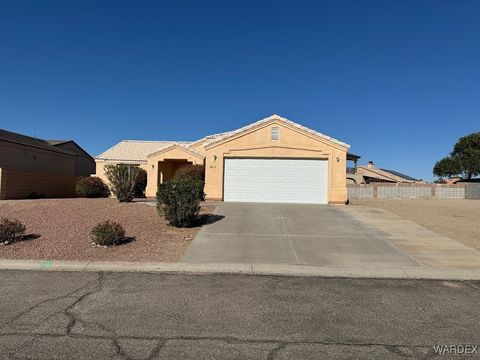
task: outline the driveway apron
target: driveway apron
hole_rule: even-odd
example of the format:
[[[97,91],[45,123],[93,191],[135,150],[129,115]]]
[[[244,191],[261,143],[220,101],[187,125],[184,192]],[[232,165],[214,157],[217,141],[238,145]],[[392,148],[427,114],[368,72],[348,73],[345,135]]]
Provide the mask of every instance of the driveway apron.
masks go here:
[[[209,263],[245,263],[292,264],[342,266],[415,267],[419,265],[416,261],[386,240],[384,233],[371,227],[364,225],[346,212],[332,206],[320,205],[248,203],[222,203],[216,208],[214,220],[199,232],[182,258],[180,262]]]

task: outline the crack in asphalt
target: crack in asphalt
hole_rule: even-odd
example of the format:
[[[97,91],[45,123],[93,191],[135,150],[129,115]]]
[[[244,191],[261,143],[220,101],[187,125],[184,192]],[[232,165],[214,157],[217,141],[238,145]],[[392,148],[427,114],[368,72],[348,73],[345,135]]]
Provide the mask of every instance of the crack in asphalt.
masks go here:
[[[76,336],[72,336],[72,331],[77,324],[92,325],[111,335],[103,338],[110,340],[118,356],[125,360],[131,360],[119,343],[120,338],[116,332],[98,323],[81,319],[78,315],[74,314],[73,309],[77,306],[83,301],[90,296],[102,290],[104,282],[108,275],[104,273],[99,273],[99,276],[96,280],[97,284],[92,290],[82,295],[73,303],[66,308],[64,310],[65,315],[69,318],[69,322],[66,329],[66,336],[73,337],[78,337]]]
[[[91,295],[101,290],[103,286],[103,282],[108,275],[104,273],[99,273],[99,277],[94,281],[98,284],[90,291],[85,293],[77,298],[77,300],[63,310],[64,314],[69,318],[69,322],[66,331],[66,335],[70,335],[72,330],[76,323],[82,320],[78,320],[72,312],[73,308],[76,306],[86,298]],[[88,286],[84,286],[85,289]]]
[[[161,340],[157,343],[157,344],[152,350],[150,354],[145,360],[152,360],[156,358],[159,354],[162,348],[165,346],[166,342],[167,341]]]
[[[243,345],[244,344],[270,344],[275,345],[266,358],[268,360],[274,360],[280,352],[292,345],[312,345],[335,346],[370,347],[382,347],[393,354],[405,357],[411,357],[413,354],[408,354],[401,349],[406,349],[412,351],[426,348],[428,352],[420,355],[425,358],[430,358],[433,354],[433,347],[422,345],[391,344],[370,342],[362,343],[351,342],[319,341],[298,341],[246,339],[231,337],[174,336],[170,337],[140,336],[119,336],[112,332],[115,336],[90,335],[84,334],[38,334],[30,335],[23,333],[0,333],[0,337],[9,336],[23,336],[27,335],[36,338],[58,338],[67,337],[77,339],[110,340],[116,349],[115,354],[127,360],[131,360],[119,344],[121,340],[150,340],[157,341],[157,345],[152,350],[145,360],[149,360],[154,359],[167,344],[171,341],[217,341],[229,344]]]
[[[473,288],[477,290],[480,290],[480,286],[478,281],[474,282],[465,280],[463,280],[463,284],[464,283]]]
[[[271,350],[267,356],[267,360],[273,360],[277,357],[278,353],[279,353],[287,347],[287,344],[285,343],[279,343],[278,345]]]
[[[61,295],[51,298],[46,299],[34,304],[27,309],[22,311],[6,323],[2,325],[2,328],[9,326],[24,316],[36,309],[45,304],[74,296],[77,293],[83,290],[89,286],[93,283],[98,282],[102,277],[104,273],[99,273],[99,278],[87,282],[78,288],[66,294]]]
[[[30,312],[47,303],[71,297],[78,296],[72,303],[62,309],[55,311],[49,318],[59,313],[63,313],[67,317],[68,322],[64,333],[44,333],[34,334],[22,332],[5,332],[0,329],[0,336],[27,336],[34,339],[45,338],[57,338],[68,337],[74,339],[93,339],[110,341],[114,349],[114,355],[126,360],[132,360],[121,344],[121,340],[145,340],[156,341],[155,345],[148,356],[144,357],[145,360],[151,360],[156,358],[164,347],[171,341],[217,341],[235,345],[250,344],[268,344],[273,345],[266,358],[268,360],[275,360],[279,354],[292,345],[350,346],[361,347],[382,347],[387,351],[398,356],[411,357],[412,353],[423,358],[429,358],[434,355],[432,347],[423,345],[390,344],[382,343],[367,343],[324,341],[290,341],[271,339],[261,340],[235,337],[195,336],[174,336],[170,337],[152,336],[120,336],[114,331],[97,322],[84,320],[73,310],[89,297],[101,291],[108,276],[107,274],[100,272],[95,280],[88,281],[80,287],[66,294],[40,301],[23,311],[2,327],[3,330]],[[91,335],[74,332],[75,327],[82,323],[87,331],[89,325],[107,335]],[[17,358],[16,350],[8,355]],[[465,282],[469,285],[479,289],[478,285]],[[416,350],[424,350],[422,354],[416,354]],[[85,291],[94,284],[92,289]],[[30,343],[27,339],[23,344]]]

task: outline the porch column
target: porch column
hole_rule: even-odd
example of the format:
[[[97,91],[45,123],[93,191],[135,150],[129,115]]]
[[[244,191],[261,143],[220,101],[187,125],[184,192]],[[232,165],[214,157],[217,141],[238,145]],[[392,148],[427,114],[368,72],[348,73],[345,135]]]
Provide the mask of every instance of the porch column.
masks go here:
[[[147,179],[146,196],[149,197],[155,197],[157,191],[158,185],[159,163],[157,162],[148,162],[147,175]]]

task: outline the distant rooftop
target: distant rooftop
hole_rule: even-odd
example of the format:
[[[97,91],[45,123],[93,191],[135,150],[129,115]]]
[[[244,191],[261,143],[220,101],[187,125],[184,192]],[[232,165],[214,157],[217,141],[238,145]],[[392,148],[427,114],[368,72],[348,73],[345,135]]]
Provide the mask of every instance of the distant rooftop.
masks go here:
[[[412,181],[420,181],[420,179],[417,179],[404,174],[393,170],[384,169],[380,169],[384,171],[405,179]]]
[[[6,141],[12,143],[20,144],[22,145],[34,147],[40,149],[61,153],[69,155],[76,155],[64,150],[56,147],[45,140],[37,138],[24,135],[6,130],[0,129],[0,140]]]

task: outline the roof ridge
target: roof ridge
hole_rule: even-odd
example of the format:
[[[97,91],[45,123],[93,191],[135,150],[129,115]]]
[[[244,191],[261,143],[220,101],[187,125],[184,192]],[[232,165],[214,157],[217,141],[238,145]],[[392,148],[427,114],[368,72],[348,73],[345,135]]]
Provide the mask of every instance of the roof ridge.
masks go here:
[[[190,143],[190,141],[176,140],[139,140],[125,139],[120,141],[121,142],[138,142],[161,143],[167,142],[171,143],[178,143],[176,142],[185,143]]]
[[[211,140],[212,141],[207,142],[207,146],[223,140],[230,137],[254,127],[273,120],[279,120],[291,125],[302,130],[312,134],[323,138],[345,147],[350,148],[350,145],[341,141],[309,128],[305,126],[283,117],[277,114],[272,114],[272,115],[232,131],[226,133],[224,136],[220,136]]]

